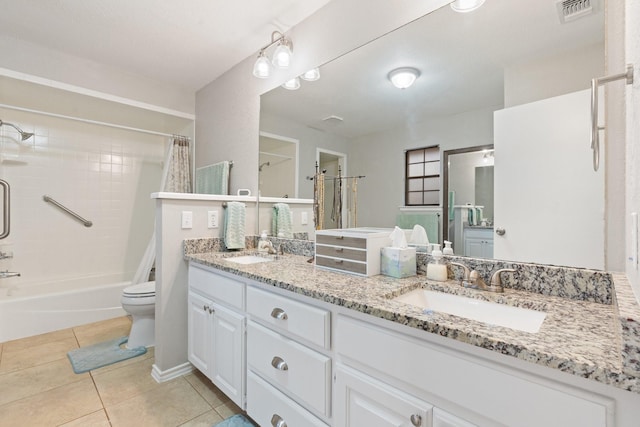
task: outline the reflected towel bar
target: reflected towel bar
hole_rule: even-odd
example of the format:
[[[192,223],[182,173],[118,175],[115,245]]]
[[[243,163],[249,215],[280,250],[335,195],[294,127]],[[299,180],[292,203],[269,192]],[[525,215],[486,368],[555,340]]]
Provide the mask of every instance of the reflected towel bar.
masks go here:
[[[598,86],[615,81],[625,79],[627,85],[633,84],[633,65],[629,64],[626,67],[626,72],[608,76],[592,79],[591,84],[591,148],[593,151],[593,165],[594,171],[598,171],[599,167],[599,131],[606,128],[598,125]]]
[[[92,227],[92,222],[83,218],[79,215],[58,202],[49,196],[44,194],[43,199],[44,201],[52,204],[68,214],[80,222],[86,227]]]

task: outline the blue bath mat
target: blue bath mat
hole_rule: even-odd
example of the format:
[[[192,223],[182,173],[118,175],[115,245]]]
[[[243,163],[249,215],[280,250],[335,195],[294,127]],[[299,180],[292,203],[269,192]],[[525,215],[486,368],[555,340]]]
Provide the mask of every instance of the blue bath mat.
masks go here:
[[[128,359],[144,354],[148,350],[144,347],[138,347],[131,349],[127,349],[120,346],[128,341],[128,337],[124,336],[116,339],[69,351],[67,355],[76,374],[82,373]]]
[[[257,426],[247,419],[244,415],[240,414],[235,415],[220,422],[211,427],[255,427]]]

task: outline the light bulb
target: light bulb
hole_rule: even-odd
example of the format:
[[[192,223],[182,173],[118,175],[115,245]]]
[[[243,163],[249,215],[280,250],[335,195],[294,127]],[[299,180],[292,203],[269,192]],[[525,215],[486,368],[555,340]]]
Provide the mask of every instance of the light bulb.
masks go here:
[[[308,81],[315,81],[319,79],[320,77],[320,73],[319,68],[316,68],[309,70],[300,76],[303,80]]]
[[[253,69],[253,76],[260,78],[269,78],[271,70],[271,66],[269,60],[261,53],[255,63]]]
[[[484,4],[485,0],[454,0],[450,5],[453,10],[457,12],[464,13],[470,12],[476,10]]]
[[[279,44],[276,48],[273,54],[273,59],[272,61],[274,66],[278,68],[288,68],[290,64],[291,60],[292,52],[288,46],[284,44]]]
[[[406,67],[404,68],[400,68],[393,70],[389,73],[388,77],[394,86],[400,89],[404,89],[409,87],[414,84],[414,83],[420,74],[419,70],[414,68]]]
[[[296,90],[300,88],[300,79],[296,77],[286,82],[281,86],[284,88],[290,90]]]

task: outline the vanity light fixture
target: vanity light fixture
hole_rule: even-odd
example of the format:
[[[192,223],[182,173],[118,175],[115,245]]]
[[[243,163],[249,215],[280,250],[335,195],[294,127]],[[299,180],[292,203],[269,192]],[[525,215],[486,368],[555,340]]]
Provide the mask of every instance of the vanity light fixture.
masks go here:
[[[296,90],[300,88],[300,79],[297,77],[294,78],[289,80],[280,86],[288,90]]]
[[[320,73],[319,68],[316,67],[316,68],[309,70],[301,75],[300,78],[301,78],[306,81],[315,81],[319,80],[320,76]]]
[[[449,5],[453,10],[460,13],[465,13],[473,11],[480,7],[484,4],[485,0],[455,0]]]
[[[403,67],[392,70],[393,71],[389,72],[388,77],[392,84],[396,87],[400,89],[404,89],[409,87],[415,83],[416,79],[420,76],[420,72],[418,69],[410,67]]]
[[[274,31],[271,36],[271,42],[260,50],[259,54],[253,69],[253,76],[260,78],[268,78],[271,73],[271,64],[277,68],[287,69],[291,62],[292,52],[293,46],[291,40],[287,39],[283,34],[277,31]],[[276,46],[270,63],[266,55],[266,51],[274,45]]]

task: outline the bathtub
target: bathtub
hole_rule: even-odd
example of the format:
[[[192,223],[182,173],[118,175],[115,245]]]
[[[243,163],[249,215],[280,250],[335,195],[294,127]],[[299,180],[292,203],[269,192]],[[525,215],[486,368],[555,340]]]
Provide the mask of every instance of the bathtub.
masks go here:
[[[123,280],[119,274],[110,276],[94,276],[68,280],[36,284],[20,287],[8,287],[0,282],[0,342],[22,338],[125,315],[120,300],[122,290],[131,283]]]

